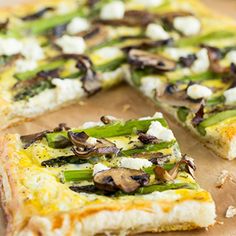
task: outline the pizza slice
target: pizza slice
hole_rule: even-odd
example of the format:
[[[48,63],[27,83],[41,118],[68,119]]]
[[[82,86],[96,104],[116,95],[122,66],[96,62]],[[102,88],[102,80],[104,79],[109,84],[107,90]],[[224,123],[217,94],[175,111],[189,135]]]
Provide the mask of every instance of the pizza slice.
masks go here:
[[[103,116],[99,122],[88,122],[77,128],[69,128],[65,124],[61,124],[53,130],[47,130],[39,133],[22,136],[18,134],[9,134],[1,138],[1,155],[0,164],[2,202],[7,221],[7,235],[93,235],[103,233],[132,233],[186,230],[209,227],[215,223],[215,205],[210,194],[199,186],[194,178],[195,165],[192,159],[186,155],[181,155],[177,142],[161,113],[157,112],[153,117],[143,117],[139,119],[125,121],[109,116]]]

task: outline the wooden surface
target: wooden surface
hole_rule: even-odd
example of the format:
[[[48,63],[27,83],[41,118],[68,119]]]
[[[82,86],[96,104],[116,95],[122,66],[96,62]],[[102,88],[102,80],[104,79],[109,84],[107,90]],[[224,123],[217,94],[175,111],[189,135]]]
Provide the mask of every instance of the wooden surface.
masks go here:
[[[22,134],[53,128],[57,123],[66,122],[70,127],[74,127],[80,125],[84,122],[90,120],[97,121],[100,116],[108,114],[127,119],[143,116],[151,115],[158,110],[152,103],[137,92],[128,86],[123,84],[109,91],[100,93],[86,101],[84,105],[77,104],[49,114],[40,117],[31,122],[25,123],[19,126],[10,129],[4,132],[19,132]],[[236,184],[229,182],[225,185],[223,189],[217,189],[215,186],[215,181],[221,170],[226,169],[232,173],[236,173],[236,161],[226,161],[216,156],[188,133],[186,130],[179,126],[167,116],[170,125],[174,132],[180,145],[182,152],[189,154],[195,159],[197,166],[197,180],[201,186],[211,192],[217,205],[217,212],[218,216],[217,220],[224,224],[217,224],[208,230],[200,230],[188,232],[180,232],[160,234],[157,235],[174,236],[182,235],[185,236],[236,236],[236,217],[229,219],[225,219],[225,211],[229,205],[236,205]],[[236,17],[236,0],[205,0],[204,2],[217,11],[226,14]],[[0,226],[0,235],[4,235],[4,220]],[[20,1],[12,0],[8,0],[8,4]],[[5,0],[0,0],[0,5],[6,4]]]

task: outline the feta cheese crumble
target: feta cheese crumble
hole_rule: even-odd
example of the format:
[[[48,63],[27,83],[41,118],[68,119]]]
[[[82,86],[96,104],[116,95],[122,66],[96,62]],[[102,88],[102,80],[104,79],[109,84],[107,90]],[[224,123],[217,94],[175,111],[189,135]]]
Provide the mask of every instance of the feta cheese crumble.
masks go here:
[[[185,57],[189,55],[191,52],[188,51],[184,49],[180,48],[169,47],[164,50],[166,54],[170,57],[175,60],[177,60],[181,57]]]
[[[212,90],[207,87],[202,85],[196,84],[189,86],[187,90],[187,95],[191,98],[193,99],[208,98],[212,95]]]
[[[68,54],[72,53],[77,54],[83,54],[86,49],[86,45],[84,39],[82,37],[72,36],[65,35],[60,38],[56,40],[56,45],[57,45],[62,49],[63,53]]]
[[[67,25],[66,30],[69,34],[73,35],[89,29],[90,25],[89,21],[87,19],[80,17],[77,17],[73,18],[71,22]]]
[[[28,39],[24,41],[23,44],[22,48],[21,53],[27,60],[32,60],[36,61],[40,60],[44,58],[44,54],[43,50],[39,44],[35,39]]]
[[[226,59],[231,63],[232,63],[236,64],[236,50],[233,50],[229,52],[226,54]]]
[[[174,136],[173,132],[169,129],[165,127],[163,127],[161,123],[158,121],[153,121],[149,127],[148,131],[147,132],[148,135],[154,136],[159,139],[163,141],[167,141],[168,142],[174,139],[175,139]]]
[[[223,94],[225,98],[225,104],[228,105],[234,104],[236,101],[236,86],[235,88],[231,88],[225,91],[224,92]]]
[[[147,27],[146,32],[146,36],[154,40],[164,40],[169,38],[169,34],[164,30],[162,26],[158,24],[150,23]]]
[[[80,97],[84,94],[84,90],[82,88],[82,82],[76,79],[63,79],[55,78],[52,80],[52,84],[56,86],[56,96],[57,102],[62,103],[66,101],[70,101]]]
[[[149,160],[142,158],[129,158],[123,157],[120,161],[120,166],[126,168],[134,169],[138,170],[152,166],[152,162],[149,161]]]
[[[25,72],[27,71],[34,70],[37,66],[37,62],[33,60],[28,60],[20,59],[16,61],[16,72],[19,73]]]
[[[86,141],[88,143],[92,145],[95,145],[97,143],[97,139],[93,137],[89,137]]]
[[[83,129],[86,129],[91,128],[97,126],[103,126],[104,125],[103,122],[98,122],[88,121],[90,122],[85,122],[82,126]]]
[[[201,29],[201,24],[199,20],[196,17],[192,16],[183,16],[179,17],[175,17],[173,23],[174,28],[182,33],[186,36],[190,36],[195,35],[199,33]]]
[[[161,5],[162,3],[163,5],[164,0],[134,0],[132,3],[139,5],[141,5],[148,8],[149,7],[157,7]]]
[[[141,79],[141,84],[140,88],[143,93],[147,96],[152,98],[155,92],[155,90],[158,94],[159,95],[163,93],[165,88],[166,87],[164,82],[162,82],[160,78],[152,76],[146,76]]]
[[[118,19],[122,19],[124,17],[125,11],[125,4],[121,1],[114,1],[109,3],[105,5],[104,5],[100,13],[100,18],[104,20]]]
[[[94,165],[93,170],[93,176],[99,172],[102,171],[111,169],[105,165],[101,163],[98,163]]]
[[[196,55],[197,57],[197,61],[196,59],[191,67],[191,70],[195,73],[199,73],[204,72],[208,70],[210,64],[208,54],[208,52],[206,48],[201,49]]]
[[[12,56],[13,55],[19,54],[21,51],[23,46],[21,41],[19,41],[13,38],[0,38],[0,55]]]

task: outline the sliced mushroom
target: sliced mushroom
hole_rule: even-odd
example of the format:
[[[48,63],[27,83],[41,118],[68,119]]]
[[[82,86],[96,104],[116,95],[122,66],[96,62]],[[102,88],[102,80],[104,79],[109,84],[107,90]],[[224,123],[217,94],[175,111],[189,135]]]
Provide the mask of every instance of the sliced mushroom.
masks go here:
[[[185,155],[186,156],[183,156],[181,160],[175,164],[175,165],[172,169],[168,171],[164,169],[164,168],[160,166],[156,166],[154,169],[155,176],[157,181],[161,182],[172,181],[176,178],[181,168],[188,173],[194,178],[194,172],[196,169],[193,159]]]
[[[109,116],[103,116],[99,119],[105,124],[110,124],[120,121],[120,119],[115,118],[117,117]]]
[[[114,192],[118,190],[121,190],[126,193],[131,193],[138,189],[140,187],[148,184],[149,182],[149,175],[144,172],[140,170],[137,170],[125,168],[111,168],[111,169],[98,172],[94,177],[93,179],[95,186],[99,189],[104,190],[110,192]]]
[[[153,54],[148,52],[136,49],[133,49],[129,51],[128,58],[129,63],[136,67],[137,68],[142,69],[147,68],[151,68],[157,71],[162,72],[171,71],[175,70],[176,66],[176,63],[172,60],[166,58],[157,54]]]
[[[28,135],[24,135],[20,137],[21,140],[24,144],[24,149],[28,148],[30,145],[39,140],[40,140],[45,137],[46,134],[52,132],[48,130],[43,131],[41,132]]]
[[[80,56],[79,58],[78,56],[76,67],[84,74],[81,79],[81,80],[83,84],[83,89],[90,95],[94,94],[100,90],[101,88],[101,83],[98,78],[96,72],[92,69],[93,65],[91,61],[88,57],[84,56]]]
[[[192,123],[194,127],[195,127],[202,122],[204,118],[203,119],[204,115],[204,106],[202,103],[199,109],[195,114],[194,118],[192,119]]]
[[[182,67],[190,67],[192,66],[194,62],[197,58],[195,54],[190,54],[185,57],[181,57],[179,58],[179,62]]]
[[[6,32],[10,21],[8,20],[10,19],[6,19],[4,22],[0,22],[0,32]]]
[[[224,67],[220,65],[220,60],[222,57],[222,55],[221,50],[215,47],[210,46],[206,45],[202,45],[202,47],[206,48],[208,53],[209,63],[210,61],[210,67],[211,71],[216,72],[214,73],[220,74],[229,72],[229,68],[228,67]]]
[[[76,133],[71,132],[73,131],[69,131],[68,134],[69,139],[72,143],[75,146],[71,148],[75,155],[76,155],[82,159],[87,159],[93,156],[110,155],[116,155],[121,151],[117,148],[115,144],[105,139],[96,139],[96,143],[92,144],[88,142],[88,140],[89,136],[84,132]]]
[[[132,49],[147,49],[160,47],[165,46],[169,46],[173,43],[173,39],[171,38],[163,40],[160,40],[154,41],[150,39],[146,38],[142,38],[140,43],[138,43],[131,45],[126,46],[122,48],[123,51],[128,52]]]
[[[202,103],[202,99],[197,100],[193,100],[187,97],[186,89],[180,89],[178,85],[179,84],[171,84],[167,86],[163,94],[156,93],[156,97],[157,101],[170,105],[174,107],[184,107],[188,108],[194,112],[194,113],[198,111]]]
[[[55,9],[52,7],[46,7],[42,9],[37,12],[34,13],[23,17],[21,19],[24,21],[30,21],[35,20],[42,17],[44,14],[50,11],[54,11]]]
[[[144,144],[154,144],[160,142],[160,140],[159,140],[154,136],[143,133],[139,133],[138,139]]]
[[[139,26],[144,27],[155,20],[156,16],[155,15],[151,13],[146,11],[130,10],[128,11],[126,11],[124,16],[122,19],[108,20],[97,19],[96,22],[97,22],[108,25],[119,26],[123,25],[130,26]]]

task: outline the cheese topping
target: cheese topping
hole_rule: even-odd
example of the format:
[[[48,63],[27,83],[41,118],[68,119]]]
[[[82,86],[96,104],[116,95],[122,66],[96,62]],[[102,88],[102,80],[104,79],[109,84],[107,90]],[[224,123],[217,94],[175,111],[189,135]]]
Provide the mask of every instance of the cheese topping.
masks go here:
[[[86,129],[91,128],[97,126],[103,126],[104,125],[103,122],[98,122],[88,121],[90,122],[85,122],[82,126],[83,129]]]
[[[229,52],[226,54],[226,59],[231,63],[232,63],[236,64],[236,50],[233,50]]]
[[[204,48],[200,50],[196,55],[197,57],[197,61],[196,59],[191,67],[192,71],[195,73],[199,73],[204,72],[208,70],[210,64],[208,54],[207,49]]]
[[[146,36],[154,40],[164,40],[169,38],[169,34],[163,29],[161,25],[152,23],[148,25],[146,31]]]
[[[134,169],[138,170],[152,166],[152,162],[149,161],[149,160],[142,158],[129,158],[123,157],[120,162],[120,166],[126,168]]]
[[[142,117],[138,119],[141,120],[148,120],[158,118],[156,119],[161,118],[163,118],[163,114],[161,112],[157,112],[152,116]]]
[[[125,11],[125,4],[121,1],[114,1],[109,3],[104,6],[103,7],[100,13],[100,18],[104,20],[118,19],[122,19],[124,17]]]
[[[94,165],[93,172],[93,176],[99,172],[102,171],[111,169],[105,165],[101,163],[98,163]]]
[[[16,72],[19,73],[25,72],[27,71],[34,70],[37,66],[37,62],[33,60],[28,60],[20,59],[16,61]]]
[[[202,85],[196,84],[189,86],[187,90],[187,95],[191,98],[193,99],[208,98],[212,95],[212,90],[207,87]]]
[[[176,29],[182,33],[186,36],[190,36],[195,35],[199,33],[201,29],[201,24],[199,20],[196,17],[192,16],[182,16],[180,17],[176,17],[173,22],[174,28]]]
[[[133,0],[132,3],[134,4],[141,5],[148,8],[149,7],[157,7],[161,5],[162,3],[163,5],[164,0]]]
[[[165,88],[165,86],[164,82],[162,82],[160,78],[152,76],[146,76],[141,79],[141,86],[140,88],[142,92],[144,92],[145,95],[149,97],[153,97],[155,90],[159,93],[157,94],[162,94]]]
[[[12,56],[13,55],[19,54],[21,52],[22,48],[23,47],[22,42],[19,41],[13,38],[0,38],[0,55]]]
[[[73,18],[71,22],[68,24],[66,29],[68,33],[73,35],[89,29],[90,25],[90,24],[87,19],[79,17],[74,17],[76,18]]]
[[[185,49],[180,48],[168,47],[164,50],[166,54],[170,57],[175,60],[177,60],[181,57],[185,57],[189,55],[191,53]]]
[[[236,101],[236,87],[234,88],[229,89],[225,91],[224,90],[225,103],[226,105],[230,105],[235,103]]]
[[[149,127],[148,131],[147,132],[148,135],[154,136],[159,139],[163,141],[167,141],[168,142],[175,139],[174,136],[173,132],[169,129],[165,127],[163,127],[161,123],[158,121],[153,121]]]
[[[83,54],[86,49],[86,45],[84,39],[81,37],[71,36],[65,35],[60,38],[56,40],[56,44],[62,49],[63,53],[68,54]]]
[[[44,54],[43,50],[37,41],[33,39],[29,39],[23,42],[23,46],[21,52],[24,57],[29,60],[33,60],[36,61],[40,60],[44,58]]]

